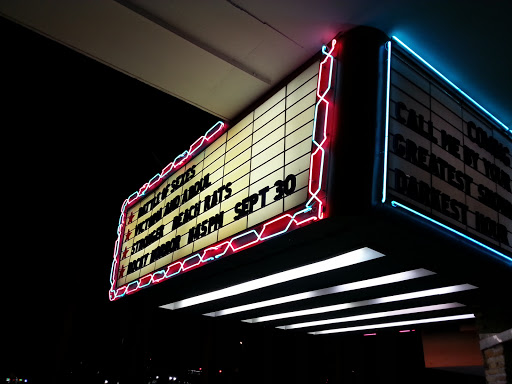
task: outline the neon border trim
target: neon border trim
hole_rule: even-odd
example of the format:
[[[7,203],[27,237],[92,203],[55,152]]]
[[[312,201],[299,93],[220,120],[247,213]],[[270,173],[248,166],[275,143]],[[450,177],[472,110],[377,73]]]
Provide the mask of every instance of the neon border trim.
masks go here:
[[[406,206],[402,204],[395,201],[391,201],[391,205],[396,208],[396,207],[401,208],[416,215],[433,223],[443,228],[448,230],[453,233],[458,235],[490,251],[511,263],[512,263],[512,258],[511,258],[500,252],[474,239],[448,226],[429,217]]]
[[[385,204],[387,197],[387,161],[388,157],[389,117],[390,96],[391,80],[391,56],[392,40],[386,43],[387,54],[386,106],[385,137],[384,160],[382,198],[381,202]],[[438,71],[422,58],[395,36],[391,37],[402,47],[416,58],[429,69],[432,71],[452,87],[475,106],[483,112],[509,134],[512,132],[509,128],[491,114]],[[512,263],[512,258],[481,242],[476,240],[469,236],[421,213],[415,210],[395,201],[391,201],[391,206],[403,209],[435,224],[479,246],[484,248],[510,263]]]
[[[208,142],[215,139],[227,129],[226,125],[219,121],[185,151],[179,155],[157,175],[126,199],[122,205],[120,218],[117,231],[118,237],[115,243],[113,259],[110,275],[111,286],[108,298],[112,301],[120,298],[127,294],[131,294],[142,288],[159,283],[169,278],[231,253],[244,249],[271,238],[287,232],[292,226],[297,227],[303,224],[324,219],[324,201],[320,195],[324,188],[324,167],[326,160],[327,130],[330,102],[325,98],[331,90],[333,74],[334,58],[332,54],[336,45],[336,40],[332,39],[330,48],[322,46],[322,54],[326,56],[320,63],[317,86],[317,102],[315,106],[312,141],[313,145],[310,162],[309,187],[309,198],[304,208],[292,214],[286,213],[256,227],[215,245],[206,248],[198,253],[194,254],[183,260],[177,261],[167,266],[165,270],[161,269],[115,289],[120,255],[120,245],[123,239],[127,208],[133,205],[148,192],[156,188],[163,180],[190,160],[192,156]]]
[[[465,98],[469,101],[476,107],[479,109],[502,128],[509,134],[511,134],[512,130],[509,128],[468,95],[452,82],[443,75],[431,65],[415,52],[404,43],[396,37],[392,35],[392,39],[399,43],[400,45],[427,67],[457,91]]]

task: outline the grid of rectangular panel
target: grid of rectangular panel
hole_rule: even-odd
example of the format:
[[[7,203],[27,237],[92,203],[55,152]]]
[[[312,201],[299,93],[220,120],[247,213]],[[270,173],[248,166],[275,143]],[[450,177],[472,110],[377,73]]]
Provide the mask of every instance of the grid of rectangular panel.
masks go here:
[[[391,64],[390,120],[388,168],[388,191],[409,205],[416,207],[433,217],[462,230],[471,235],[484,239],[490,244],[512,252],[512,197],[510,180],[512,175],[512,146],[511,139],[502,130],[497,128],[456,94],[451,92],[426,74],[398,50],[394,49]],[[482,144],[484,137],[490,138],[505,149],[502,157]],[[498,208],[491,198],[503,200]],[[407,190],[402,189],[404,178],[408,179]],[[414,190],[423,193],[423,197],[414,195]],[[428,188],[430,201],[424,198]],[[411,185],[411,180],[419,186]],[[433,202],[439,198],[439,204]]]
[[[208,246],[268,220],[283,212],[304,204],[308,197],[308,182],[317,81],[319,63],[315,63],[290,82],[211,144],[151,193],[128,210],[125,234],[121,248],[119,286],[126,284],[175,261],[188,256]],[[295,188],[279,198],[276,182],[285,180],[293,176]],[[165,244],[172,251],[152,262],[152,252]],[[204,188],[196,195],[184,202],[183,195],[196,185],[202,184]],[[172,193],[172,183],[188,175],[190,179]],[[175,228],[176,217],[180,215],[188,220]],[[150,238],[156,239],[143,247],[139,245]],[[198,236],[191,238],[189,233],[194,227]],[[254,203],[249,200],[256,195],[259,200]],[[239,211],[245,206],[244,215],[240,218]],[[167,187],[168,192],[164,198],[159,198],[163,193]],[[220,223],[218,215],[222,216],[222,225],[214,226]],[[171,202],[180,201],[179,206]],[[209,207],[205,203],[206,199],[210,202]],[[207,227],[212,223],[212,231]]]

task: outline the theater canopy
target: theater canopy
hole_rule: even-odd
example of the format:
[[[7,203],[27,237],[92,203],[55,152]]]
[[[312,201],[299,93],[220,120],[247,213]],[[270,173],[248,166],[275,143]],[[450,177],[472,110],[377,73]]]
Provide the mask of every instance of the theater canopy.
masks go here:
[[[512,258],[510,245],[512,228],[509,221],[511,136],[508,127],[469,97],[397,39],[370,28],[356,28],[332,40],[273,91],[230,124],[223,122],[215,124],[123,203],[111,277],[110,300],[139,296],[163,308],[233,318],[252,323],[269,322],[281,329],[302,329],[314,334],[361,331],[434,322],[471,320],[484,305],[502,305],[483,298],[492,290],[507,291]]]

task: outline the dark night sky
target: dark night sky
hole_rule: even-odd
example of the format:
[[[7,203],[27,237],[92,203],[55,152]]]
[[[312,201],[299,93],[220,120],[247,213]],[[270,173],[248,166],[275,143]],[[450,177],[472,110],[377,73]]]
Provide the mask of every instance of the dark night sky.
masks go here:
[[[108,300],[109,274],[121,205],[126,198],[170,162],[219,119],[46,38],[4,19],[0,19],[1,74],[2,174],[3,215],[7,229],[3,238],[3,264],[2,317],[8,319],[1,335],[4,357],[0,365],[2,378],[12,372],[24,375],[37,371],[52,373],[57,363],[56,356],[63,351],[88,357],[93,349],[99,365],[107,355],[113,334],[111,325],[116,319],[115,307]]]

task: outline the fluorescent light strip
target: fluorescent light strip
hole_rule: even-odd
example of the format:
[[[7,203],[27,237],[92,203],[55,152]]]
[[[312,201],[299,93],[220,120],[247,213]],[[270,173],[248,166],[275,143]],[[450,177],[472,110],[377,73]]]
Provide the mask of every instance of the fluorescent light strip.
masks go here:
[[[398,207],[408,211],[433,223],[445,229],[466,239],[492,252],[498,256],[504,259],[511,264],[512,258],[474,239],[452,228],[421,213],[402,204],[395,201],[391,201],[391,205],[394,207]]]
[[[468,284],[457,285],[414,292],[360,301],[327,306],[303,310],[281,313],[244,320],[244,322],[255,323],[277,320],[288,318],[313,315],[329,312],[337,311],[364,306],[387,303],[402,301],[439,295],[454,293],[477,288],[475,286]]]
[[[495,122],[509,134],[511,133],[511,129],[509,128],[494,116],[478,103],[442,74],[420,56],[399,39],[394,36],[392,38],[411,54],[415,57],[422,63],[436,74],[456,90],[469,101],[483,112],[490,118]]]
[[[339,333],[358,331],[362,330],[377,329],[417,324],[422,324],[439,322],[459,320],[475,318],[474,314],[464,314],[462,315],[458,315],[441,317],[421,319],[417,320],[406,321],[385,323],[362,326],[352,327],[333,329],[326,330],[313,332],[309,332],[309,334],[317,335]]]
[[[332,294],[340,293],[350,291],[405,281],[436,274],[423,268],[414,270],[364,280],[306,292],[276,298],[259,302],[239,306],[225,309],[210,313],[204,314],[206,316],[217,317],[276,305]]]
[[[241,294],[281,283],[345,267],[367,261],[383,257],[384,255],[369,248],[360,248],[360,249],[336,256],[329,259],[307,265],[253,280],[215,291],[171,303],[160,307],[172,310],[191,306],[224,298]]]
[[[288,330],[295,329],[318,326],[341,323],[355,321],[360,321],[388,317],[404,315],[434,311],[450,309],[464,307],[464,305],[459,303],[448,303],[446,304],[442,304],[418,307],[390,311],[378,312],[332,319],[313,321],[281,326],[276,327],[276,328]]]

